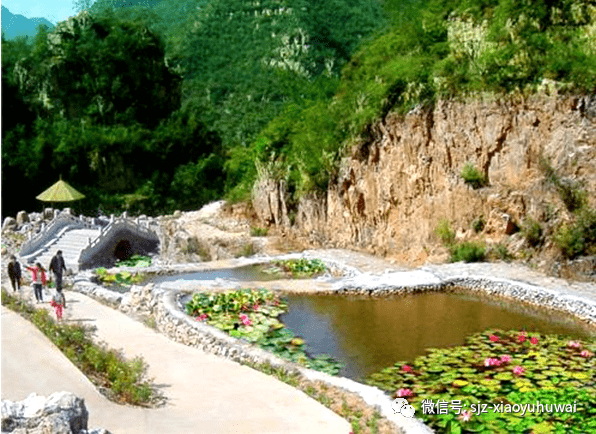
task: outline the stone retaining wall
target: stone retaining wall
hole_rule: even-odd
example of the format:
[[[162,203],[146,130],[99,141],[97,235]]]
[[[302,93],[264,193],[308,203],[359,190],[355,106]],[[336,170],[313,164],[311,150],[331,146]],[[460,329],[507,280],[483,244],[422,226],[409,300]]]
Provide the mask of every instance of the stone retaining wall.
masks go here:
[[[310,370],[277,357],[248,343],[232,337],[220,330],[196,321],[181,311],[177,305],[177,297],[187,292],[159,285],[132,286],[128,294],[114,293],[83,278],[75,282],[74,289],[100,299],[126,313],[138,313],[154,317],[156,329],[176,341],[241,363],[254,364],[266,363],[298,375],[301,381],[315,383],[321,382],[334,391],[356,393],[371,407],[377,409],[384,418],[395,424],[397,434],[431,433],[430,429],[419,420],[406,418],[399,414],[392,414],[390,397],[379,389],[361,384],[345,378],[331,376],[317,371]],[[380,276],[355,275],[335,284],[331,292],[341,294],[366,294],[372,296],[382,296],[399,293],[430,291],[448,291],[459,288],[495,297],[512,299],[569,313],[591,325],[596,327],[596,304],[575,296],[519,282],[490,278],[473,278],[468,276],[441,278],[423,271],[391,273]],[[407,283],[400,285],[390,284],[395,281]],[[231,286],[237,286],[238,282],[230,282]]]

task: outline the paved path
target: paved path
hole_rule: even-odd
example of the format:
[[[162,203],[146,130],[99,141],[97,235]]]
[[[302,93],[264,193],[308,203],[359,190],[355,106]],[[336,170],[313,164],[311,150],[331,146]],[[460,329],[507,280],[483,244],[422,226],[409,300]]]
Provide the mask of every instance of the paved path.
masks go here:
[[[34,326],[2,306],[2,384],[1,394],[3,399],[21,400],[33,392],[46,396],[57,391],[70,391],[84,398],[90,414],[89,428],[103,427],[115,434],[137,433],[141,434],[238,433],[328,434],[337,433],[346,434],[351,430],[348,422],[299,391],[271,377],[236,363],[172,341],[138,322],[79,293],[67,292],[66,321],[79,321],[95,326],[97,338],[108,343],[113,348],[122,348],[127,357],[142,356],[149,365],[149,374],[162,389],[169,401],[164,408],[146,409],[120,405],[111,402],[98,393],[94,386]],[[30,289],[26,287],[26,296],[31,299]]]

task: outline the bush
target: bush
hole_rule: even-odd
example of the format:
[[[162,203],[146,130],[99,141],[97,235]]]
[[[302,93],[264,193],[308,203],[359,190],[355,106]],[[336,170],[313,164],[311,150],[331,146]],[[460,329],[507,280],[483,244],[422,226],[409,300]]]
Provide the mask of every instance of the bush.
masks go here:
[[[522,223],[521,232],[524,237],[528,241],[530,245],[534,247],[538,245],[542,242],[543,236],[542,238],[543,233],[541,225],[535,220],[530,217],[526,217]]]
[[[258,237],[265,236],[268,234],[268,228],[256,227],[252,227],[250,233],[251,237],[252,236]]]
[[[501,244],[496,244],[491,250],[491,254],[495,256],[497,259],[502,260],[508,262],[513,259],[514,259],[514,256],[510,253],[505,245]]]
[[[481,215],[472,222],[471,226],[473,230],[477,233],[479,233],[484,229],[485,225],[485,223],[484,216]]]
[[[486,249],[484,243],[474,242],[464,242],[460,244],[454,245],[450,248],[451,257],[450,258],[450,262],[458,262],[462,261],[467,262],[479,262],[484,261],[485,257]]]
[[[486,183],[486,179],[483,173],[478,169],[470,162],[469,162],[464,165],[460,175],[465,182],[470,185],[475,189],[484,186]]]
[[[574,223],[561,225],[555,233],[554,238],[556,245],[560,248],[562,253],[566,258],[571,259],[583,255],[596,254],[596,209],[591,209],[585,206],[578,214]]]
[[[449,247],[454,243],[455,239],[455,231],[452,229],[449,221],[443,218],[439,223],[434,232],[439,238],[442,242],[444,246]]]

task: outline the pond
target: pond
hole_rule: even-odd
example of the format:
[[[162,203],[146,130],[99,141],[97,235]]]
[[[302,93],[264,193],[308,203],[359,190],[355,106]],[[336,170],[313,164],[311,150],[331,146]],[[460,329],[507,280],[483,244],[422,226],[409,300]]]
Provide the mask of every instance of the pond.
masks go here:
[[[213,280],[218,278],[225,279],[232,279],[240,281],[269,281],[283,279],[287,277],[283,274],[275,271],[262,264],[254,264],[240,267],[208,270],[198,272],[159,276],[151,279],[151,282],[158,283],[179,280]]]
[[[492,328],[525,330],[532,332],[567,335],[573,338],[596,338],[595,332],[567,315],[509,301],[497,300],[464,293],[446,293],[432,292],[380,298],[312,295],[287,295],[289,311],[280,318],[295,334],[305,339],[309,354],[314,355],[326,353],[346,364],[339,375],[359,380],[398,361],[412,361],[418,356],[425,355],[427,348],[440,348],[462,345],[466,336]]]

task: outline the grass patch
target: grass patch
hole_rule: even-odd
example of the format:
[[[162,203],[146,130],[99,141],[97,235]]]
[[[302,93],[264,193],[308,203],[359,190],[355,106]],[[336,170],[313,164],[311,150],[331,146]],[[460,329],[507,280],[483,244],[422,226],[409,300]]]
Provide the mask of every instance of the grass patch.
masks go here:
[[[499,243],[490,249],[490,253],[489,251],[490,256],[498,260],[502,260],[503,261],[508,262],[514,259],[514,256],[508,250],[506,246],[502,244]]]
[[[367,382],[388,392],[394,397],[403,396],[417,409],[416,417],[420,417],[438,433],[488,432],[493,433],[565,432],[573,433],[596,432],[596,341],[571,341],[567,338],[555,335],[543,335],[514,331],[487,330],[467,338],[465,345],[451,348],[430,350],[430,354],[416,359],[411,363],[399,362],[392,366],[370,376]],[[577,404],[577,412],[528,412],[522,417],[521,412],[505,411],[497,413],[492,411],[492,404],[510,405],[515,404],[535,404],[537,400],[545,404]],[[453,401],[460,402],[462,410],[471,410],[473,404],[486,403],[490,408],[486,413],[472,412],[468,421],[461,420],[452,406]],[[440,400],[449,411],[444,414],[424,414],[420,410],[423,402],[432,403],[436,405]]]
[[[145,380],[147,367],[142,358],[138,357],[132,360],[126,360],[119,352],[96,345],[91,338],[91,329],[80,325],[56,323],[45,309],[35,309],[32,305],[9,294],[3,288],[2,293],[2,304],[29,320],[49,338],[90,380],[112,400],[116,402],[144,406],[148,406],[154,403],[158,399],[149,382]]]

